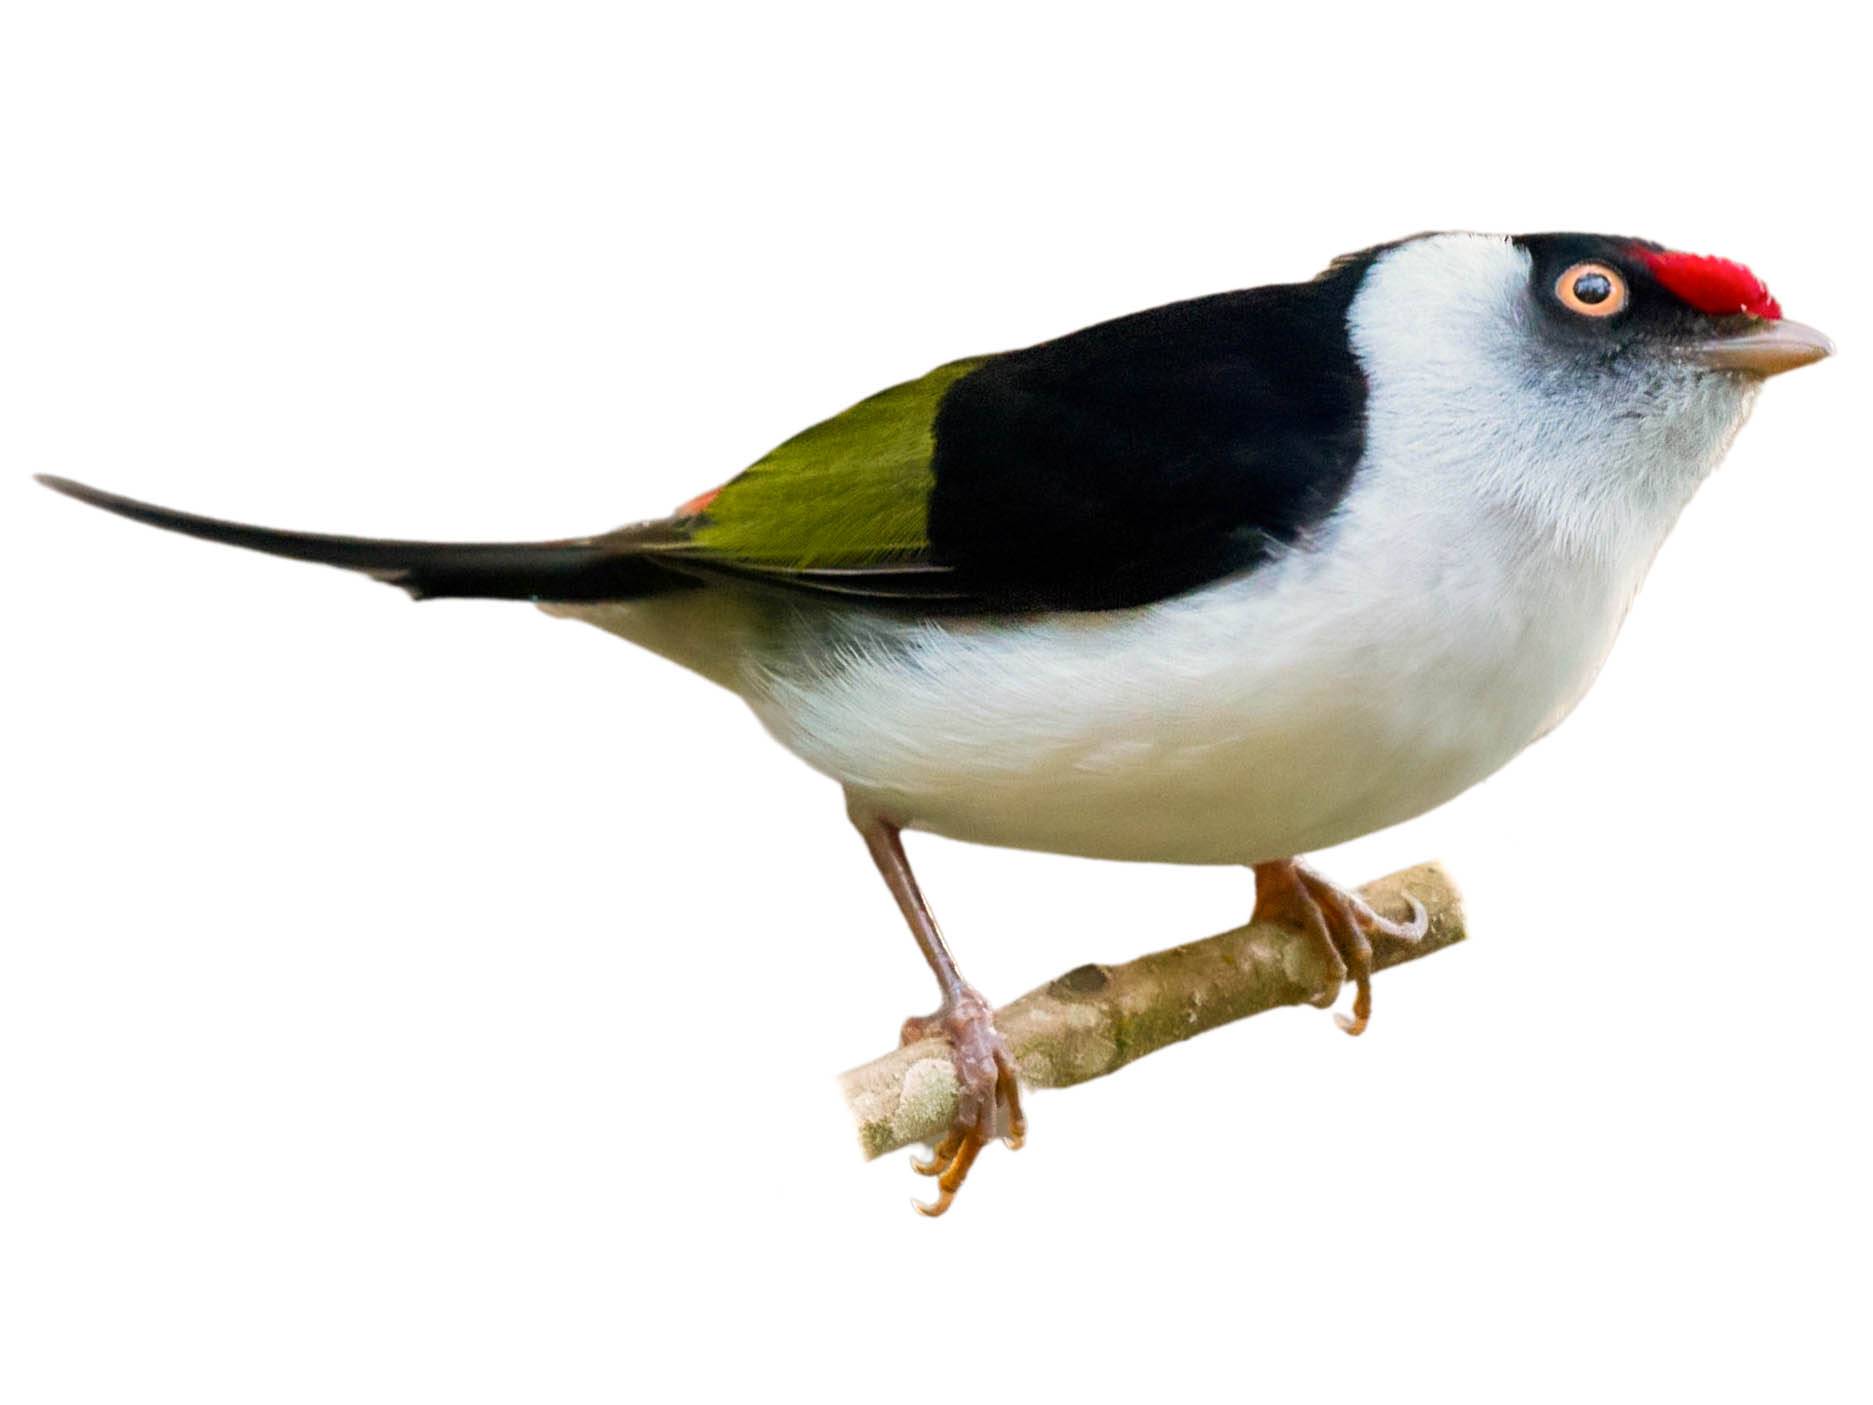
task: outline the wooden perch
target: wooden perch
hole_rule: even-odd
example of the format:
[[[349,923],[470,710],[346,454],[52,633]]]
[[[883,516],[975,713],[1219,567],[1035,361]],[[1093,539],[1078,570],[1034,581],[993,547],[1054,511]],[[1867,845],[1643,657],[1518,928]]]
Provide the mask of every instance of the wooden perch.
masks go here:
[[[1061,1088],[1109,1074],[1138,1058],[1213,1028],[1274,1008],[1305,1003],[1329,1003],[1339,987],[1323,961],[1290,931],[1266,924],[1246,926],[1114,966],[1082,965],[997,1011],[996,1020],[1028,1087]],[[911,1144],[940,1140],[954,1116],[957,1088],[948,1045],[937,1038],[899,1048],[843,1075],[840,1084],[868,1159]],[[1409,868],[1358,890],[1382,916],[1408,917],[1407,892],[1423,904],[1429,918],[1429,932],[1416,944],[1376,937],[1373,969],[1380,970],[1442,950],[1466,936],[1459,895],[1447,872],[1433,862]]]

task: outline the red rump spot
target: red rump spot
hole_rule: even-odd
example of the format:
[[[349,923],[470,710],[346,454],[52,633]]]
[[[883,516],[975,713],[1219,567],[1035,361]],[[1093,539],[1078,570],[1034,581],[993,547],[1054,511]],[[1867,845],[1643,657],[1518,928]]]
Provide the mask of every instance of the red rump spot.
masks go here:
[[[695,516],[705,512],[722,490],[718,487],[707,491],[689,500],[677,508],[674,515],[681,517]]]
[[[1744,265],[1717,257],[1639,247],[1635,251],[1661,285],[1698,311],[1714,315],[1746,314],[1767,319],[1780,319],[1783,312],[1762,281]]]

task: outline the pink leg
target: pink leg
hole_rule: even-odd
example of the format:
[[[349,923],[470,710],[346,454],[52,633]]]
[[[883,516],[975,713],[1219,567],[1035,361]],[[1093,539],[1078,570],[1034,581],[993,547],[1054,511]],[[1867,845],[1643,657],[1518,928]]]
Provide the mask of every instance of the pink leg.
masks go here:
[[[927,1161],[913,1161],[916,1171],[937,1177],[938,1199],[930,1205],[917,1204],[919,1211],[932,1217],[946,1212],[984,1145],[995,1136],[1004,1113],[1009,1146],[1019,1148],[1026,1132],[1014,1061],[993,1021],[992,1006],[962,978],[922,895],[903,849],[899,827],[855,801],[849,801],[849,812],[941,988],[941,1004],[931,1015],[905,1020],[901,1037],[905,1044],[940,1034],[950,1043],[959,1085],[958,1111],[949,1132]]]

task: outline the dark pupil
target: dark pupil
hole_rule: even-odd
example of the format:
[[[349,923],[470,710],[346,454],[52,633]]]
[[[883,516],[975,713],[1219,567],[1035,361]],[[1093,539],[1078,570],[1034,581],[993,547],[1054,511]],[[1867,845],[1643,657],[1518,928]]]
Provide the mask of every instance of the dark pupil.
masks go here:
[[[1604,273],[1586,273],[1577,279],[1572,289],[1578,301],[1590,305],[1598,305],[1611,296],[1613,290],[1611,281]]]

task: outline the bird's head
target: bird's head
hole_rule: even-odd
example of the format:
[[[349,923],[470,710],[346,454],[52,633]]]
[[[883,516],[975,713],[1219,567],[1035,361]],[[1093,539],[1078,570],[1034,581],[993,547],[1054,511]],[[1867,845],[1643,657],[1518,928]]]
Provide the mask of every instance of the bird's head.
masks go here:
[[[1579,368],[1660,365],[1686,369],[1693,378],[1732,377],[1754,381],[1822,359],[1833,351],[1830,341],[1812,327],[1788,320],[1762,280],[1744,265],[1727,259],[1672,250],[1646,241],[1589,235],[1549,234],[1520,237],[1512,242],[1527,255],[1530,300],[1541,312],[1548,351]]]
[[[1761,279],[1741,264],[1626,237],[1565,233],[1505,237],[1463,233],[1422,235],[1377,251],[1349,311],[1349,329],[1369,382],[1369,444],[1379,454],[1396,451],[1485,469],[1479,486],[1497,500],[1534,515],[1569,544],[1584,550],[1631,529],[1662,532],[1728,448],[1765,378],[1827,357],[1833,346],[1814,328],[1787,319]]]

